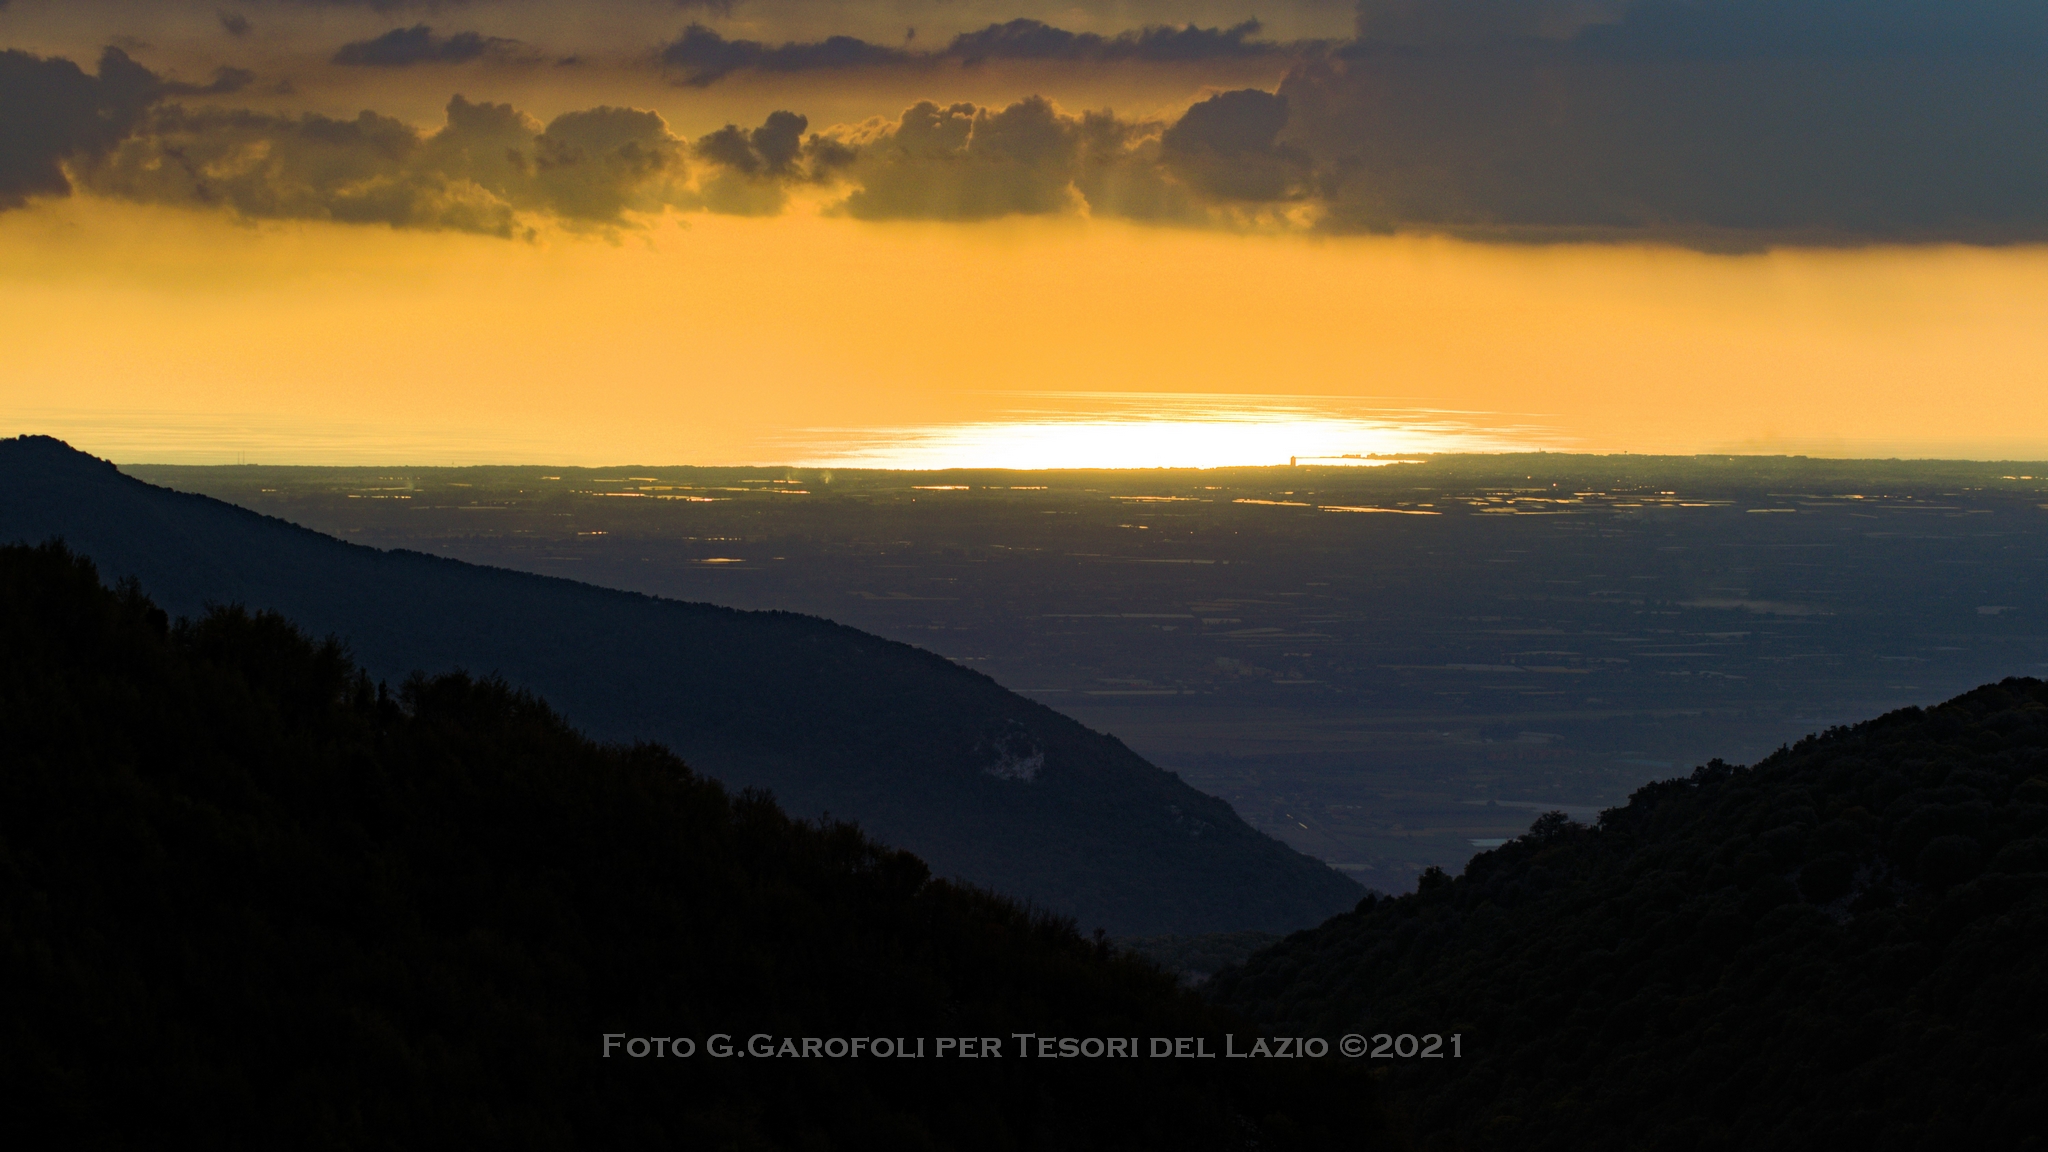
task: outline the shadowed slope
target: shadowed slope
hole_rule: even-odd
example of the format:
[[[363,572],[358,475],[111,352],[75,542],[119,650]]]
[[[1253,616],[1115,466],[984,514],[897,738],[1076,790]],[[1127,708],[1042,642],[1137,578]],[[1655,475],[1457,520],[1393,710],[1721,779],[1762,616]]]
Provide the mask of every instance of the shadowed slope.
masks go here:
[[[1474,859],[1459,878],[1426,874],[1419,894],[1369,902],[1213,978],[1212,997],[1273,1029],[1372,1034],[1461,1034],[1462,1059],[1391,1060],[1390,1083],[1408,1091],[1441,1146],[1479,1150],[2040,1148],[2048,1120],[2048,890],[2048,683],[2012,678],[1926,710],[1908,709],[1802,741],[1746,769],[1715,761],[1684,778],[1648,785],[1589,829],[1549,814],[1528,835]]]
[[[1234,1021],[1175,988],[1169,976],[998,896],[930,878],[922,862],[841,826],[794,823],[759,794],[731,796],[656,746],[595,746],[531,696],[461,675],[411,679],[395,698],[278,616],[226,609],[174,626],[139,592],[102,589],[90,565],[57,548],[0,547],[0,1027],[8,1130],[63,1132],[65,1147],[392,1148],[1352,1148],[1380,1126],[1363,1070],[1329,1061],[1022,1060],[1011,1032],[1084,1036],[1207,1035],[1215,1044]],[[804,1058],[781,1037],[950,1037],[999,1036],[1003,1058],[828,1058]],[[714,1056],[714,1034],[771,1034],[775,1059]]]
[[[165,608],[190,615],[211,600],[279,611],[316,633],[336,633],[372,675],[395,680],[418,668],[468,667],[544,695],[575,724],[602,738],[658,740],[727,784],[769,788],[791,813],[853,819],[879,838],[922,854],[940,874],[960,876],[1122,934],[1297,928],[1349,907],[1363,891],[1351,880],[1251,829],[1223,801],[1200,793],[1108,738],[934,654],[812,617],[668,601],[408,552],[365,549],[210,499],[149,486],[47,437],[0,441],[0,541],[62,538],[112,577],[133,576]]]

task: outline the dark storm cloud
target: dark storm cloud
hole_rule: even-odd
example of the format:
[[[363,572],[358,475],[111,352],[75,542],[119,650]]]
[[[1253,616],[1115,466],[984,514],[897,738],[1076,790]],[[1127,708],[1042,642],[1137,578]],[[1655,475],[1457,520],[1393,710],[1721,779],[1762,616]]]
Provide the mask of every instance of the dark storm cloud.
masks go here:
[[[1501,0],[1454,0],[1432,17],[1386,21],[1391,4],[1374,0],[1360,10],[1361,39],[1330,58],[1301,64],[1281,84],[1290,117],[1280,140],[1312,157],[1329,227],[1344,230],[1436,229],[1499,237],[1638,237],[1709,246],[1797,242],[2048,240],[2048,88],[2038,80],[2048,60],[2048,7],[1995,0],[1644,0],[1622,10],[1573,9],[1584,22],[1554,21],[1550,39],[1504,16]]]
[[[395,28],[375,38],[346,44],[333,55],[332,62],[341,65],[387,67],[402,67],[426,63],[463,63],[487,56],[506,57],[521,47],[517,40],[485,36],[472,30],[444,37],[436,35],[429,25],[420,24],[407,28]]]
[[[242,14],[231,11],[224,10],[217,13],[217,18],[220,25],[229,35],[239,38],[247,35],[252,26],[249,20]]]
[[[155,74],[132,61],[121,50],[108,48],[99,60],[97,77],[86,73],[69,60],[42,58],[20,51],[0,51],[0,209],[21,207],[30,195],[67,196],[71,187],[64,166],[67,162],[89,161],[116,147],[145,116],[150,105],[161,96],[161,82]]]
[[[1109,64],[1136,61],[1168,62],[1248,58],[1297,51],[1302,47],[1252,39],[1261,27],[1255,19],[1229,28],[1151,26],[1113,36],[1071,32],[1031,19],[1018,19],[958,35],[944,48],[924,52],[880,45],[841,35],[818,41],[771,45],[749,40],[728,40],[712,29],[696,23],[660,51],[661,64],[687,86],[706,86],[735,71],[791,72],[899,65],[926,66],[942,62],[975,65],[994,60],[1055,60]]]

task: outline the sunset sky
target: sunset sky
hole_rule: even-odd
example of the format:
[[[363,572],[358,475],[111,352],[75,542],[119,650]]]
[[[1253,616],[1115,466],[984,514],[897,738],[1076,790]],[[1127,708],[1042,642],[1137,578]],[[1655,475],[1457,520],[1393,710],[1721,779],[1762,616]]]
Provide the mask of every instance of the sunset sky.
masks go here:
[[[206,0],[0,0],[0,433],[47,432],[119,461],[979,464],[1013,466],[1268,463],[1299,455],[1479,449],[2048,458],[2048,7],[2035,0],[1202,0],[1058,5],[1040,0]]]

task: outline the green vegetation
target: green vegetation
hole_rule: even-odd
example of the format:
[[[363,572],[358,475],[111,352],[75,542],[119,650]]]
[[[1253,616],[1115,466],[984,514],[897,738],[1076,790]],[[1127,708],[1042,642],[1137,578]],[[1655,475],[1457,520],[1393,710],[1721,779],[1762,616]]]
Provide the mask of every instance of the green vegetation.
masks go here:
[[[1804,740],[1746,769],[1714,761],[1687,778],[1648,785],[1589,828],[1552,813],[1523,838],[1474,859],[1460,877],[1431,872],[1415,895],[1373,900],[1211,979],[1212,998],[1282,1031],[1461,1034],[1462,1059],[1392,1061],[1388,1080],[1436,1147],[1481,1149],[2039,1148],[2048,1123],[2048,775],[2048,684],[2009,679],[1928,710],[1910,709]]]
[[[336,642],[312,643],[280,616],[228,608],[174,624],[133,585],[105,590],[90,563],[52,544],[0,552],[0,1055],[10,1130],[62,1132],[67,1147],[1122,1148],[1360,1147],[1381,1131],[1363,1068],[1326,1061],[1022,1060],[946,1060],[603,1057],[601,1035],[954,1036],[1222,1036],[1234,1019],[1177,988],[1169,974],[979,889],[931,879],[924,864],[845,825],[793,822],[761,794],[730,795],[657,746],[600,746],[581,737],[534,697],[460,674],[412,679],[394,696],[357,669]]]

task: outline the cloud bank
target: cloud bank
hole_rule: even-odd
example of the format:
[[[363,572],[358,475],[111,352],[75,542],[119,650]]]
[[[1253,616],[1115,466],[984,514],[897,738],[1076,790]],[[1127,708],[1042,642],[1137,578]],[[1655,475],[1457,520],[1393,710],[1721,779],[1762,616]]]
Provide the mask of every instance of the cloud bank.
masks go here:
[[[837,213],[859,219],[977,221],[1012,215],[1094,215],[1189,227],[1441,232],[1489,240],[1628,240],[1740,249],[1766,245],[2048,241],[2048,5],[2016,0],[1361,0],[1352,41],[1281,46],[1256,39],[1258,26],[1147,28],[1114,37],[1071,32],[1029,19],[994,25],[920,52],[842,37],[776,46],[727,38],[698,23],[658,50],[659,63],[684,85],[705,85],[741,69],[778,73],[905,67],[970,66],[997,60],[1059,60],[1109,70],[1133,62],[1273,54],[1286,72],[1276,88],[1206,93],[1178,116],[1155,120],[1067,110],[1039,95],[996,108],[934,99],[862,124],[819,129],[793,110],[684,142],[653,112],[599,106],[539,126],[507,105],[450,103],[447,124],[429,133],[369,112],[351,121],[180,107],[175,97],[230,94],[253,77],[224,68],[209,85],[173,85],[111,49],[93,76],[66,61],[0,52],[0,207],[68,192],[74,179],[102,195],[225,208],[249,217],[316,218],[516,235],[552,219],[572,228],[615,228],[660,210],[781,213],[800,186]],[[472,34],[438,36],[424,23],[347,46],[348,64],[391,66],[476,59],[504,42]]]
[[[1640,0],[1632,5],[1456,0],[1436,5],[1370,0],[1360,8],[1360,38],[1337,53],[1293,69],[1278,90],[1291,104],[1285,139],[1314,157],[1325,227],[1342,230],[1440,229],[1483,236],[1637,236],[1697,244],[1954,240],[1998,242],[2048,239],[2048,88],[2037,81],[2048,58],[2048,7],[1997,0]]]
[[[428,24],[419,24],[408,28],[395,28],[375,38],[345,44],[332,57],[332,63],[349,66],[399,67],[430,63],[462,63],[486,57],[506,57],[522,47],[517,40],[485,36],[476,32],[463,32],[444,37],[436,35]]]
[[[403,122],[366,111],[352,120],[167,106],[153,112],[139,133],[81,172],[84,184],[98,194],[152,203],[225,208],[244,218],[326,220],[513,236],[525,233],[520,212],[544,213],[581,225],[619,224],[628,210],[653,211],[675,200],[682,167],[682,146],[655,114],[609,107],[567,114],[543,127],[507,105],[473,104],[458,97],[448,105],[446,126],[428,135]]]
[[[97,77],[86,73],[69,60],[42,58],[20,51],[0,51],[0,209],[21,207],[30,196],[64,196],[72,191],[65,164],[92,162],[118,145],[141,123],[151,105],[163,96],[161,79],[119,50],[110,48],[100,58]]]
[[[833,211],[864,220],[981,221],[1007,216],[1086,215],[1158,224],[1243,230],[1291,227],[1307,171],[1305,160],[1273,139],[1285,117],[1285,100],[1255,89],[1211,96],[1174,122],[1123,119],[1106,110],[1068,114],[1043,97],[1031,97],[1002,108],[921,102],[893,121],[876,121],[826,137],[845,147],[844,178],[851,189]]]
[[[833,145],[803,140],[804,118],[780,111],[750,134],[732,126],[699,142],[694,182],[689,147],[655,112],[608,106],[566,113],[543,125],[507,104],[473,103],[457,95],[447,106],[445,126],[428,134],[398,120],[365,111],[353,120],[164,106],[152,111],[132,136],[79,168],[82,183],[96,194],[139,202],[223,209],[247,219],[314,220],[526,238],[541,222],[589,232],[631,227],[638,216],[674,209],[761,213],[781,210],[786,183],[812,178],[811,160],[830,164]]]
[[[737,71],[802,72],[881,67],[926,67],[947,62],[970,67],[991,61],[1048,60],[1105,65],[1137,61],[1177,62],[1273,56],[1301,50],[1301,46],[1254,40],[1261,27],[1255,19],[1227,28],[1150,26],[1108,37],[1064,30],[1037,20],[1021,18],[955,36],[943,49],[923,50],[878,45],[847,36],[771,45],[749,40],[729,40],[703,24],[693,24],[660,51],[660,62],[682,85],[705,87]]]

